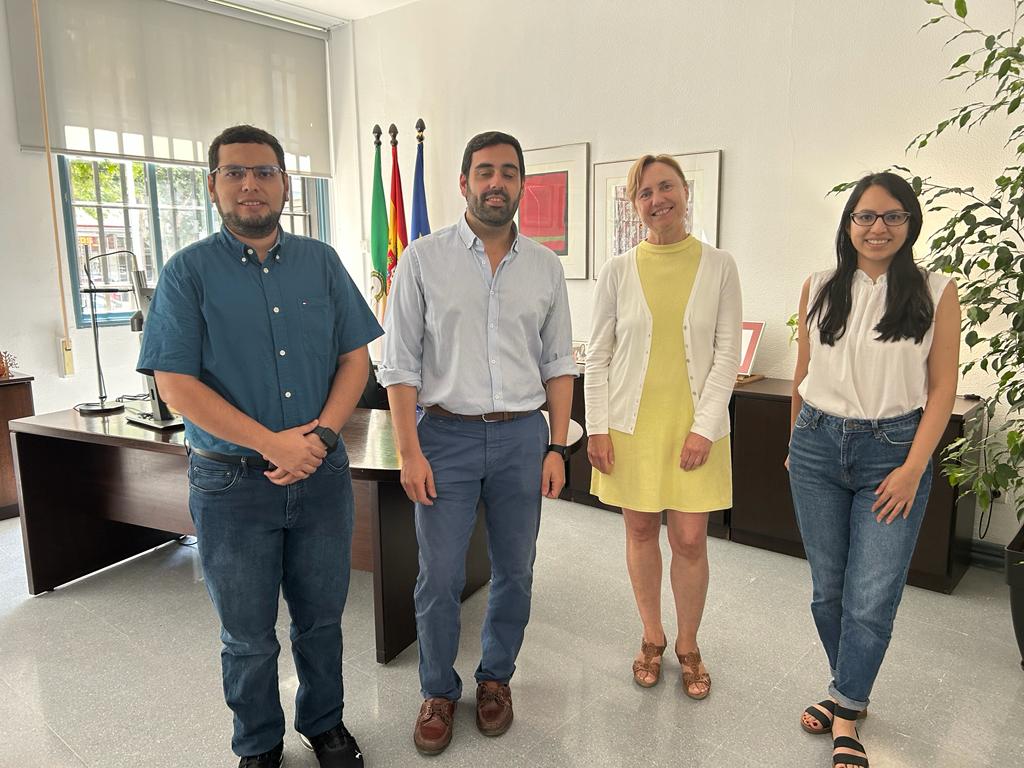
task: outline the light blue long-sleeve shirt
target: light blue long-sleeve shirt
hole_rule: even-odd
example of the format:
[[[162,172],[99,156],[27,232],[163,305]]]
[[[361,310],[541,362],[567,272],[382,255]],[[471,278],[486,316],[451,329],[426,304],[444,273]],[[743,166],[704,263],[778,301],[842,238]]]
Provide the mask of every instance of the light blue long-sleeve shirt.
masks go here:
[[[418,401],[422,406],[437,405],[457,414],[474,415],[502,411],[527,411],[539,408],[546,400],[545,383],[554,377],[579,375],[572,354],[572,331],[563,267],[553,251],[517,233],[512,246],[493,273],[482,243],[462,216],[457,223],[414,241],[402,254],[393,279],[386,312],[383,357],[377,376],[383,386],[402,384],[419,389]]]

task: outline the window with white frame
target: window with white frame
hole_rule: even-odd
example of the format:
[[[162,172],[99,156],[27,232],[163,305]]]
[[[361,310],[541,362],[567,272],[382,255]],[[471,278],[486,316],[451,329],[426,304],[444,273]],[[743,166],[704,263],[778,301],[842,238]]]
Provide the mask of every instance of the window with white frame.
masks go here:
[[[179,250],[219,229],[221,220],[207,193],[206,169],[196,166],[159,164],[125,159],[60,156],[58,164],[73,290],[76,296],[75,311],[78,328],[91,324],[91,299],[95,301],[97,321],[104,324],[126,323],[136,308],[130,289],[129,271],[134,268],[131,255],[115,251],[133,252],[150,285],[155,285],[164,262]],[[326,220],[327,180],[292,175],[290,196],[285,202],[280,224],[285,231],[328,241],[329,226]],[[86,288],[109,289],[92,295],[81,292]]]

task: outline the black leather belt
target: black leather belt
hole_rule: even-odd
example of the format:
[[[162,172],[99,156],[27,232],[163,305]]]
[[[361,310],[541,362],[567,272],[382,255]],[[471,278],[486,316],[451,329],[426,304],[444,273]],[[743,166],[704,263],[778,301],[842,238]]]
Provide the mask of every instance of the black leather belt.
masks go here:
[[[254,455],[241,455],[223,454],[193,447],[191,447],[190,451],[201,457],[229,465],[242,466],[258,470],[268,470],[273,466],[270,462],[260,456]]]
[[[483,414],[469,415],[457,414],[449,411],[437,405],[425,406],[425,411],[431,414],[463,421],[504,422],[512,421],[536,414],[536,410],[521,412],[495,412]]]

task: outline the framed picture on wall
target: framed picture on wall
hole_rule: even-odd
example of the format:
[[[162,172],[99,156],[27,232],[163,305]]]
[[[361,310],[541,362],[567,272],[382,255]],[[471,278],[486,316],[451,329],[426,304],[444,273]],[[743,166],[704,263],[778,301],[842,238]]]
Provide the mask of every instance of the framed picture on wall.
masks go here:
[[[627,251],[646,237],[647,231],[626,193],[627,174],[635,160],[595,163],[593,167],[593,206],[594,216],[592,277],[596,279],[602,266],[610,258]],[[718,245],[718,215],[721,151],[717,150],[709,152],[673,155],[686,175],[689,197],[687,213],[687,230],[700,240],[714,246]]]
[[[526,173],[523,192],[518,211],[518,225],[520,233],[552,249],[561,259],[566,279],[587,279],[588,193],[589,143],[585,142],[524,151]]]

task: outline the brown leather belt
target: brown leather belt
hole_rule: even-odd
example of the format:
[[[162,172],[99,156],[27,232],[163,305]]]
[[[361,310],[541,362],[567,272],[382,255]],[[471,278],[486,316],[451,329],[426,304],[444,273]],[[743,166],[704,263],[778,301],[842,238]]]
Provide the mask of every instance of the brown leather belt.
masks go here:
[[[471,415],[456,414],[445,409],[437,405],[425,406],[425,412],[434,415],[465,421],[502,422],[512,421],[535,414],[536,410],[520,412],[495,412],[483,414]]]

